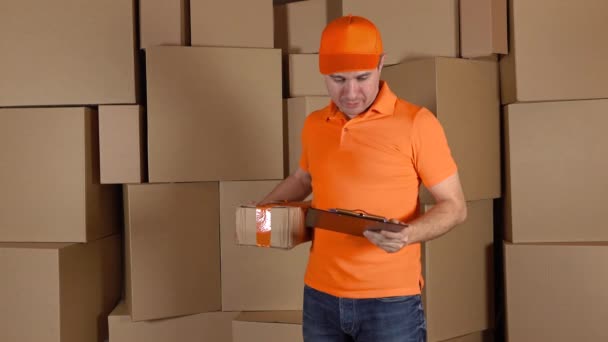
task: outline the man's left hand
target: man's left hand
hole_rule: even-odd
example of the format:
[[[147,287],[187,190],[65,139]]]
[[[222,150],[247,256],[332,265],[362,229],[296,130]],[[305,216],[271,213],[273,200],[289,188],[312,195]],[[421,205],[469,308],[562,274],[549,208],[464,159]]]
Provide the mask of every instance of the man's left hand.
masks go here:
[[[389,253],[394,253],[400,250],[408,244],[408,239],[411,228],[411,227],[404,227],[400,232],[394,232],[383,230],[378,231],[366,230],[363,234],[370,242]],[[392,219],[391,222],[394,223],[403,223],[399,221]]]

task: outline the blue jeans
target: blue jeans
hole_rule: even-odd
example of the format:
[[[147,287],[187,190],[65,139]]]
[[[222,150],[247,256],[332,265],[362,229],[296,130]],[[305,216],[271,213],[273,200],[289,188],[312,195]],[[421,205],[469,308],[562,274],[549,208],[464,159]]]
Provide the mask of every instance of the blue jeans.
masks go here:
[[[303,316],[303,332],[304,342],[345,342],[349,341],[364,342],[426,342],[426,323],[420,295],[381,298],[357,299],[339,298],[305,286],[304,291]]]

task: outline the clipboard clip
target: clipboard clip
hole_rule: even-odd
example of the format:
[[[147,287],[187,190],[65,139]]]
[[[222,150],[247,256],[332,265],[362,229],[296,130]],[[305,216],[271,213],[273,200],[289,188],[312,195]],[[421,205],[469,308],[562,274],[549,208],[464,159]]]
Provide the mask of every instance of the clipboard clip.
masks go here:
[[[350,210],[338,208],[327,209],[330,212],[357,217],[361,218],[365,218],[375,220],[381,222],[388,223],[389,219],[386,218],[381,216],[370,214],[361,209]]]

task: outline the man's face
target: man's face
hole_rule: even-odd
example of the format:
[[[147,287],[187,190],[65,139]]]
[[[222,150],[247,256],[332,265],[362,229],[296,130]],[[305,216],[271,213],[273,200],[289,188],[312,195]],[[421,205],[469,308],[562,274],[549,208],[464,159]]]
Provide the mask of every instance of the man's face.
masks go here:
[[[324,76],[329,95],[332,100],[345,115],[352,119],[359,114],[363,113],[374,102],[379,90],[380,73],[382,68],[383,57],[377,69],[357,71],[337,73]]]

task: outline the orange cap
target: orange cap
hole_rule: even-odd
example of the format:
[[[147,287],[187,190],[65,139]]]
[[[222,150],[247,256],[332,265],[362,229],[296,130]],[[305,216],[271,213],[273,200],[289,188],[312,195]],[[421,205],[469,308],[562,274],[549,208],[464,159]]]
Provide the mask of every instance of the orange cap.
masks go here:
[[[327,25],[322,34],[319,53],[319,69],[322,74],[330,74],[340,72],[363,70],[368,70],[376,68],[383,50],[382,42],[380,32],[372,22],[360,16],[356,16],[348,15],[335,19]]]

